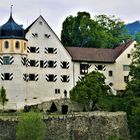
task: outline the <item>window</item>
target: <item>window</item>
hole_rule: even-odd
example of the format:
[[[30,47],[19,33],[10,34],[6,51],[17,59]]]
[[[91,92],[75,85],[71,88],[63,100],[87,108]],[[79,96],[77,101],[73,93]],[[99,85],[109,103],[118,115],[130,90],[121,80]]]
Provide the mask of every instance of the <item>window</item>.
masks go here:
[[[29,74],[29,80],[31,81],[35,81],[35,74]]]
[[[46,80],[50,82],[56,82],[57,78],[57,75],[51,74],[46,74]]]
[[[43,68],[44,66],[44,61],[42,60],[40,60],[40,68]]]
[[[10,73],[4,73],[4,80],[10,80]]]
[[[55,94],[60,94],[60,89],[55,89]]]
[[[129,69],[129,65],[123,65],[123,71],[129,71],[130,67]]]
[[[36,47],[30,47],[30,52],[32,53],[36,53]]]
[[[49,80],[47,81],[54,81],[54,76],[55,75],[51,74],[48,76]]]
[[[109,76],[113,76],[113,71],[109,71]]]
[[[128,83],[129,79],[129,77],[128,76],[124,76],[124,82],[127,83]]]
[[[7,50],[9,47],[9,42],[7,41],[5,41],[4,46]]]
[[[67,77],[68,76],[64,75],[63,74],[62,79],[63,77],[62,82],[67,82]]]
[[[49,68],[53,68],[54,66],[54,61],[48,61],[48,66]]]
[[[87,74],[88,72],[88,64],[80,64],[80,74]]]
[[[36,33],[32,33],[32,36],[37,38],[38,36],[38,34]]]
[[[30,60],[30,66],[36,66],[36,61],[34,60]]]
[[[67,68],[68,64],[66,61],[64,61],[60,63],[63,64],[61,66],[63,69],[67,69],[68,67]]]
[[[98,70],[103,70],[103,66],[102,65],[98,65]]]
[[[19,49],[20,48],[20,44],[19,41],[16,41],[15,46],[16,49]]]
[[[4,56],[3,59],[3,65],[9,65],[10,63],[10,56]]]
[[[65,75],[61,75],[61,81],[64,82],[69,82],[69,76]]]
[[[129,54],[127,54],[127,58],[130,58],[132,56]]]
[[[48,48],[48,53],[54,53],[54,48]]]
[[[48,38],[52,35],[46,34],[43,35],[47,38]]]

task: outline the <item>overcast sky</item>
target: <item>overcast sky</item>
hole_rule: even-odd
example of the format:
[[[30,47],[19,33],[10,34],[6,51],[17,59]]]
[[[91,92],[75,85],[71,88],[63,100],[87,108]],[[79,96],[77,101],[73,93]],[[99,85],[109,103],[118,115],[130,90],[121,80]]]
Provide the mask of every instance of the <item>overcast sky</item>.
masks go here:
[[[6,22],[9,16],[10,9],[10,5],[13,5],[13,16],[15,20],[18,24],[23,24],[25,29],[28,25],[29,25],[41,14],[56,33],[59,37],[60,35],[61,30],[62,26],[62,23],[67,16],[71,15],[75,15],[79,11],[86,11],[90,13],[93,18],[96,15],[102,14],[111,15],[115,15],[116,17],[121,19],[127,23],[132,22],[136,20],[140,20],[140,0],[0,0],[0,25],[1,25]]]

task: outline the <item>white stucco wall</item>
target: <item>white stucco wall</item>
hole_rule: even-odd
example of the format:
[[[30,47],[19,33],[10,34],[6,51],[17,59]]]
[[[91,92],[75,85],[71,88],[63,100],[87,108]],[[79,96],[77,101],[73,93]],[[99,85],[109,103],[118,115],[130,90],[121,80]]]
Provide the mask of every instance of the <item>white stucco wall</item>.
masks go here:
[[[73,82],[73,75],[72,77],[73,69],[71,59],[71,57],[66,50],[54,33],[47,24],[41,16],[38,19],[32,26],[26,35],[26,37],[28,40],[28,46],[31,47],[29,46],[39,47],[39,53],[28,53],[28,59],[37,60],[42,60],[46,61],[50,60],[57,61],[56,64],[58,65],[54,68],[50,68],[46,67],[47,68],[33,67],[28,67],[27,70],[28,72],[26,73],[32,73],[39,74],[39,78],[38,81],[28,81],[27,84],[27,104],[41,102],[53,99],[59,98],[63,98],[64,96],[64,91],[65,89],[68,93],[71,88],[72,88]],[[57,75],[57,79],[56,82],[47,82],[45,76],[47,74],[52,74]],[[57,48],[57,54],[46,54],[45,52],[45,48]],[[67,69],[62,69],[60,65],[61,63],[61,61],[65,61],[69,62],[69,68]],[[66,75],[70,76],[70,80],[67,84],[67,82],[62,82],[61,79],[61,75]],[[60,89],[60,94],[55,94],[55,89]],[[37,33],[38,35],[38,37],[37,38],[33,37],[32,33]],[[47,38],[43,35],[48,34],[51,36],[48,38]],[[38,23],[42,22],[42,24],[41,25]],[[36,99],[33,98],[36,97]]]

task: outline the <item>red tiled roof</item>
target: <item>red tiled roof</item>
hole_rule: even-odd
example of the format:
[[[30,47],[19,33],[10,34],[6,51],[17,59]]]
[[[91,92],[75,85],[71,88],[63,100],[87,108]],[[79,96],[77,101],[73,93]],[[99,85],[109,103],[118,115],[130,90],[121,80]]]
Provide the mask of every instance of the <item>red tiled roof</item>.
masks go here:
[[[103,48],[89,48],[73,47],[66,47],[67,50],[71,56],[73,61],[81,61],[96,62],[107,62],[111,63],[115,62],[115,61],[123,52],[123,51],[133,43],[133,41],[128,41],[128,42],[119,46],[115,48],[109,48],[111,49]]]

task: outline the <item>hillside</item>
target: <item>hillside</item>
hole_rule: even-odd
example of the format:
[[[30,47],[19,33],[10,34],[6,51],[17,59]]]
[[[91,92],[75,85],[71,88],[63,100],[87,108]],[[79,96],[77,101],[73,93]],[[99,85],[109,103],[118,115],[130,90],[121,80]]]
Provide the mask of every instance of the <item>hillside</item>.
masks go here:
[[[136,33],[140,32],[140,21],[135,21],[135,22],[127,24],[126,27],[131,35],[135,35]]]

